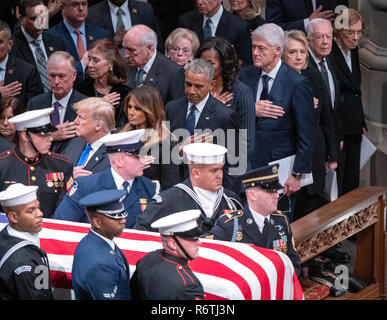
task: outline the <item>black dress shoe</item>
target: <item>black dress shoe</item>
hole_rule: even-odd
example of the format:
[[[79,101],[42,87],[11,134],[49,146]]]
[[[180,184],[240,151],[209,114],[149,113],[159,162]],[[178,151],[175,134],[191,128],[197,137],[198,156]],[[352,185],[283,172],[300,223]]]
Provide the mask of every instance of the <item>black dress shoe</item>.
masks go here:
[[[333,247],[331,248],[330,248],[320,254],[322,256],[330,259],[336,263],[339,264],[346,264],[350,262],[351,260],[351,258],[349,254],[345,252],[340,251],[337,249]]]

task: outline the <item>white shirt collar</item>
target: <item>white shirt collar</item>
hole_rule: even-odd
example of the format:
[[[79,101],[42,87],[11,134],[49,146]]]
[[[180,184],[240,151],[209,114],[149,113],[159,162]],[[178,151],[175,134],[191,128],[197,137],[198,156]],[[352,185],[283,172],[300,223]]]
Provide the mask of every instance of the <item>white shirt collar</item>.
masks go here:
[[[113,250],[115,250],[115,245],[114,241],[103,236],[92,229],[90,227],[91,232],[92,232],[96,235],[103,239],[103,240],[107,242],[112,249]]]
[[[6,68],[6,67],[8,60],[9,55],[7,53],[7,55],[4,60],[4,61],[0,63],[0,66],[5,72]]]
[[[155,48],[154,50],[154,54],[152,56],[145,65],[142,69],[147,73],[145,74],[148,74],[150,69],[151,69],[153,63],[155,59],[157,53],[157,49]],[[141,69],[137,67],[137,70]]]
[[[125,13],[127,15],[129,14],[128,5],[128,0],[127,0],[120,6],[118,6],[114,4],[110,1],[108,1],[108,6],[109,4],[110,10],[112,10],[116,16],[117,14],[117,12],[120,7]]]
[[[208,19],[210,18],[214,27],[214,29],[215,31],[218,25],[220,20],[223,13],[223,7],[221,4],[220,7],[218,11],[212,17],[208,17],[204,15],[203,16],[203,27]]]
[[[21,30],[25,37],[28,43],[32,43],[31,42],[36,40],[40,41],[44,40],[42,39],[42,35],[41,33],[37,39],[32,38],[25,30],[23,26],[21,26]]]
[[[310,57],[311,55],[316,64],[320,67],[319,63],[323,60],[325,60],[325,58],[321,59],[317,58],[313,52],[312,50],[309,50]]]
[[[102,141],[101,143],[101,139],[103,138],[102,136],[101,138],[97,140],[90,144],[90,146],[94,152],[98,150],[103,143]],[[104,136],[105,137],[111,134],[110,132]]]
[[[267,73],[262,70],[262,72],[261,76],[267,74],[270,78],[274,80],[282,64],[282,62],[280,58],[276,66],[268,73]]]
[[[209,92],[206,97],[201,101],[197,104],[195,104],[196,107],[199,112],[200,114],[204,108],[205,104],[206,104],[208,99],[209,99]],[[188,104],[188,108],[187,112],[189,112],[191,107],[194,104],[190,102]]]
[[[9,225],[7,227],[8,234],[12,236],[33,242],[36,246],[40,247],[40,243],[39,234],[37,233],[32,233],[19,231],[13,228]]]
[[[254,210],[249,206],[250,212],[251,212],[254,219],[261,233],[263,231],[264,223],[265,219],[268,219],[268,223],[270,219],[270,214],[267,216],[265,216],[259,213]]]
[[[113,177],[113,178],[116,184],[118,190],[119,189],[123,189],[123,184],[126,180],[124,180],[111,166],[111,170]],[[129,186],[130,189],[133,184],[134,178],[130,180],[128,180]]]
[[[62,107],[66,108],[70,98],[73,91],[73,89],[71,89],[71,90],[66,96],[59,100],[56,99],[53,93],[52,96],[52,103],[53,105],[56,101],[60,103]]]
[[[75,29],[76,30],[78,29],[76,29],[72,26],[64,19],[63,18],[63,22],[70,33],[70,34],[74,34]],[[84,22],[78,30],[80,30],[81,34],[84,36],[86,36],[85,31],[85,24]]]

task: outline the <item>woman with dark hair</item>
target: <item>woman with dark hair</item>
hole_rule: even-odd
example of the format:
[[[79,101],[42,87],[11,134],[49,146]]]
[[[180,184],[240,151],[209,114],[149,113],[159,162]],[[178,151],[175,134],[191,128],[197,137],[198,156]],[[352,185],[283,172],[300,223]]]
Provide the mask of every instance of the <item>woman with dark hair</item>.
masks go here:
[[[120,132],[141,129],[146,129],[145,134],[146,139],[145,146],[145,150],[147,154],[155,157],[156,162],[150,165],[150,167],[144,171],[144,176],[152,180],[159,180],[162,190],[165,190],[179,182],[179,166],[173,163],[171,156],[171,150],[178,142],[165,125],[166,118],[162,99],[158,90],[149,85],[143,85],[132,90],[127,96],[124,101],[124,110],[127,116],[128,122]],[[169,153],[163,156],[165,152]]]
[[[13,148],[17,143],[16,125],[9,122],[8,120],[13,117],[24,112],[25,110],[25,106],[18,98],[12,97],[8,97],[1,100],[0,103],[0,152]]]
[[[241,125],[241,129],[245,129],[247,136],[247,151],[248,169],[249,167],[249,160],[254,150],[255,138],[255,101],[251,89],[243,83],[237,79],[241,64],[237,56],[236,50],[232,44],[225,39],[220,37],[212,37],[206,40],[199,48],[196,54],[196,58],[201,58],[212,63],[215,72],[211,92],[213,96],[224,103],[228,107],[232,108],[239,116]]]
[[[115,118],[117,127],[122,127],[126,121],[125,114],[123,108],[123,102],[126,96],[129,92],[129,88],[125,84],[127,77],[127,69],[125,61],[121,57],[118,49],[113,40],[109,39],[101,39],[94,42],[90,47],[88,51],[88,62],[86,70],[86,79],[80,84],[75,87],[80,92],[90,97],[101,97],[115,106]]]

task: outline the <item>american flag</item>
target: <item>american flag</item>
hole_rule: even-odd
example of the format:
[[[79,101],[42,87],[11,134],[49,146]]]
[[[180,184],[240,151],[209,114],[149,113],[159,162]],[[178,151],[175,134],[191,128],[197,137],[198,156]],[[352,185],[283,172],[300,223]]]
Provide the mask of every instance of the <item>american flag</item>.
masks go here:
[[[280,252],[246,244],[202,239],[198,258],[189,263],[192,270],[201,282],[208,300],[296,300],[303,299],[302,289],[290,260],[286,255]],[[55,299],[74,299],[74,294],[72,289],[71,272],[74,252],[78,243],[89,231],[90,224],[48,219],[44,219],[43,228],[40,234],[40,247],[47,252],[50,266],[50,274]],[[122,235],[114,239],[115,243],[121,248],[128,261],[132,276],[137,261],[149,252],[162,248],[158,233],[128,229],[125,229]],[[0,217],[0,230],[8,223],[3,213]]]

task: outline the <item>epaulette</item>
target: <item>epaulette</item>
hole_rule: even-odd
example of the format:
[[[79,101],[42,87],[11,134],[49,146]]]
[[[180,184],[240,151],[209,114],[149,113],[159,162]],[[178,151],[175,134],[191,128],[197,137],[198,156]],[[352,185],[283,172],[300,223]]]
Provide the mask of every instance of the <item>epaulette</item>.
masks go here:
[[[219,217],[227,219],[223,222],[226,223],[236,218],[238,218],[242,216],[243,215],[243,211],[241,210],[233,210],[235,211],[230,211],[226,212],[222,215]]]
[[[0,154],[0,159],[6,158],[6,157],[10,156],[13,152],[13,150],[11,149],[4,151],[1,153]]]
[[[282,217],[285,221],[287,225],[288,231],[289,233],[290,229],[290,228],[287,216],[284,214],[283,213],[281,210],[278,210],[270,214],[273,216]]]

